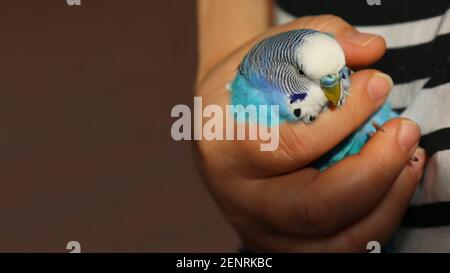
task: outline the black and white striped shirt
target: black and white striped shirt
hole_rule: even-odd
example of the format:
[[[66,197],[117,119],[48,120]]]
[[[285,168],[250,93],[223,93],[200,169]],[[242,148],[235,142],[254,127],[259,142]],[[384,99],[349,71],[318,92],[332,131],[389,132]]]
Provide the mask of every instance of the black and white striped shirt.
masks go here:
[[[338,15],[361,31],[379,34],[385,38],[387,43],[386,55],[372,67],[391,75],[395,84],[388,100],[396,110],[402,112],[402,116],[410,118],[418,123],[422,132],[420,146],[425,149],[429,157],[421,184],[416,191],[411,205],[406,214],[401,227],[394,239],[394,246],[398,252],[450,252],[450,0],[380,0],[380,5],[368,5],[374,1],[358,0],[335,1],[317,0],[312,1],[290,0],[278,0],[275,19],[277,24],[285,23],[297,17],[310,15],[329,14]]]

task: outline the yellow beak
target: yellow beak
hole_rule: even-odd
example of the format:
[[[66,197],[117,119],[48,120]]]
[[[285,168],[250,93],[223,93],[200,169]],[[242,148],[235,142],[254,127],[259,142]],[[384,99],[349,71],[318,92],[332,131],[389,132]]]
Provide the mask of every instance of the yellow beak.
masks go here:
[[[324,93],[328,100],[332,103],[333,107],[337,106],[339,100],[341,96],[341,86],[340,81],[337,81],[334,85],[330,86],[321,86]]]

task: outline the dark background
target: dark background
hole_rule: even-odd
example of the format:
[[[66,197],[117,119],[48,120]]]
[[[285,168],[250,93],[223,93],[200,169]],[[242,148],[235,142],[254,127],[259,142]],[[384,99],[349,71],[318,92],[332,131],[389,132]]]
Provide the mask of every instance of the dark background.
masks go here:
[[[29,1],[21,0],[1,0],[0,17],[0,240],[0,251],[47,251],[66,252],[67,241],[80,241],[83,252],[108,252],[235,251],[238,245],[236,236],[225,222],[203,186],[192,158],[192,143],[172,141],[170,127],[174,120],[170,116],[170,109],[177,104],[192,104],[196,54],[195,1],[175,0],[156,1],[142,0],[82,0],[82,7],[69,7],[64,0]]]

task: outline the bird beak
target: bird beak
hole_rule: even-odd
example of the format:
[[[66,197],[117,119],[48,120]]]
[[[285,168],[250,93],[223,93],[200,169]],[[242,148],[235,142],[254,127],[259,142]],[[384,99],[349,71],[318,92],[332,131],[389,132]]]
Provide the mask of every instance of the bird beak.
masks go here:
[[[333,85],[329,86],[327,86],[321,85],[322,90],[323,90],[326,97],[331,103],[333,107],[336,107],[341,96],[341,80],[337,80]]]

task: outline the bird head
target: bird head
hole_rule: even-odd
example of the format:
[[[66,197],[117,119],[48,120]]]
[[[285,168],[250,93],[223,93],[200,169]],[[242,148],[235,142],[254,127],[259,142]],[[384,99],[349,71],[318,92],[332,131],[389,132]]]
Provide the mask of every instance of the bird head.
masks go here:
[[[316,32],[307,36],[306,36],[301,44],[300,43],[296,50],[297,63],[300,70],[300,74],[303,74],[315,83],[319,85],[328,101],[334,108],[337,105],[341,97],[341,93],[345,91],[345,83],[342,82],[349,79],[349,70],[345,64],[345,55],[343,50],[334,37],[329,34],[321,32]]]

